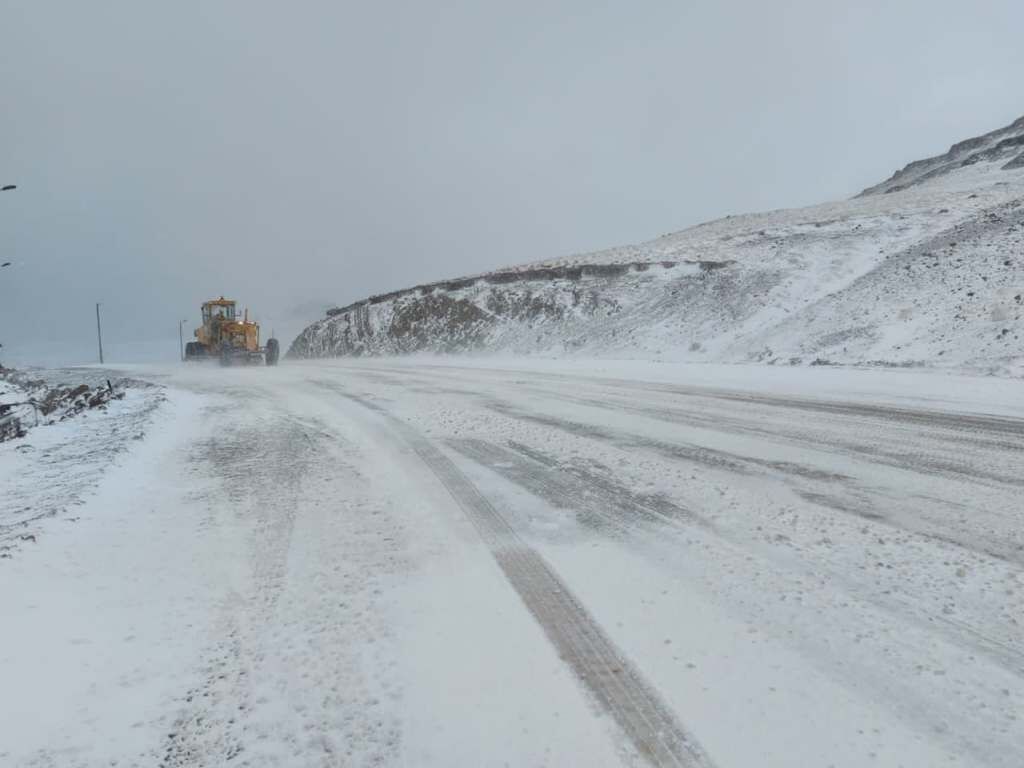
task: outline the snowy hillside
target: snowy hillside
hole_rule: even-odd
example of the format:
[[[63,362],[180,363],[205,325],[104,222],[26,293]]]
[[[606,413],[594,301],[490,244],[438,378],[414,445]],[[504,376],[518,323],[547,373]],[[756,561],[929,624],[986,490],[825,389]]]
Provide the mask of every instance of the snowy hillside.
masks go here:
[[[301,333],[288,352],[292,358],[432,352],[499,352],[803,364],[828,362],[891,365],[939,365],[1001,373],[1024,371],[1024,117],[1007,128],[955,145],[945,155],[914,163],[853,199],[800,209],[727,217],[637,245],[521,266],[499,272],[397,291],[334,310]]]

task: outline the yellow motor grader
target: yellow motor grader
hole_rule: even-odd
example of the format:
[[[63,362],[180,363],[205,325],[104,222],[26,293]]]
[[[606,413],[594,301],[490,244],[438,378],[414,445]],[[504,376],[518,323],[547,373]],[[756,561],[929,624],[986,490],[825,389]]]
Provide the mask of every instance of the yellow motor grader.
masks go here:
[[[218,359],[222,365],[257,364],[276,365],[279,357],[279,344],[276,338],[268,339],[265,346],[260,346],[259,324],[249,320],[247,309],[240,320],[236,314],[236,301],[222,297],[202,303],[202,326],[193,331],[196,340],[185,345],[185,361]]]

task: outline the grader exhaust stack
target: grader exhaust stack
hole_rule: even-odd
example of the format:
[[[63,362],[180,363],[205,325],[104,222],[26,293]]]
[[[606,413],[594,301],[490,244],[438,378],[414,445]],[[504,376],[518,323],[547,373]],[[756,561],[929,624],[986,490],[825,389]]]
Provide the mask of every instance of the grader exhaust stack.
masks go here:
[[[202,303],[202,325],[194,331],[195,341],[187,343],[185,351],[185,361],[218,359],[222,365],[257,364],[276,365],[279,357],[279,345],[277,339],[269,338],[264,346],[260,346],[260,333],[258,323],[249,320],[247,308],[241,319],[237,318],[235,301],[222,297]]]

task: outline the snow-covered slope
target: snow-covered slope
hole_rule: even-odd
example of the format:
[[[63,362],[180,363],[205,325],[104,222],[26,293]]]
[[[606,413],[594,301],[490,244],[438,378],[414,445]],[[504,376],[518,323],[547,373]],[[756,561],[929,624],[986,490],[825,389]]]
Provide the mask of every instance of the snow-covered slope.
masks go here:
[[[871,363],[890,365],[945,365],[1003,373],[1024,371],[1024,159],[1024,117],[1007,128],[956,145],[944,156],[916,162],[853,199],[800,209],[727,217],[637,245],[521,266],[494,273],[396,291],[335,310],[303,331],[290,348],[292,358],[416,352],[502,352],[729,361]]]

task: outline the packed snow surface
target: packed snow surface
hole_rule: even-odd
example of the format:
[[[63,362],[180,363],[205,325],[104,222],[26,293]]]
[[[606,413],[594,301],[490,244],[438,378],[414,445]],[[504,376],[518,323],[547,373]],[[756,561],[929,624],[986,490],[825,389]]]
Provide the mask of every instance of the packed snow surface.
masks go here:
[[[665,765],[686,766],[1019,766],[1024,764],[1024,510],[1021,506],[1024,404],[1018,381],[915,371],[611,361],[418,357],[354,361],[310,361],[273,368],[139,367],[119,373],[148,383],[101,413],[37,429],[0,447],[0,528],[10,544],[0,559],[0,764],[7,766]]]
[[[855,198],[806,208],[726,217],[642,244],[525,265],[497,272],[395,291],[331,311],[300,334],[289,350],[293,357],[388,355],[420,351],[537,354],[716,362],[759,362],[800,365],[829,362],[901,366],[941,366],[984,373],[1021,374],[1024,367],[1024,117],[1008,128],[955,145],[946,155],[915,163]]]

